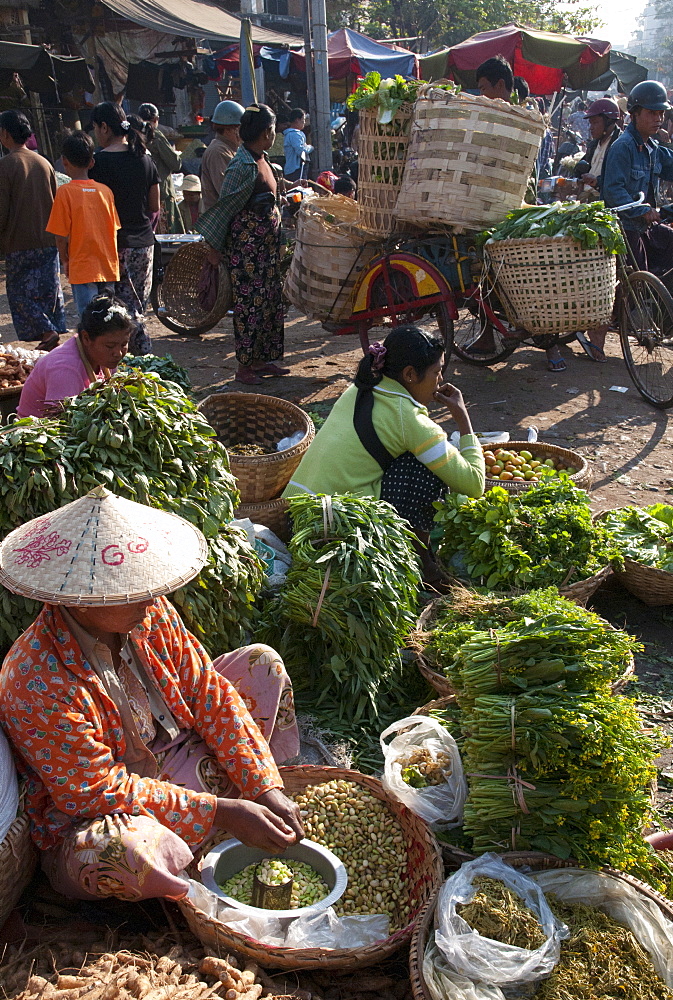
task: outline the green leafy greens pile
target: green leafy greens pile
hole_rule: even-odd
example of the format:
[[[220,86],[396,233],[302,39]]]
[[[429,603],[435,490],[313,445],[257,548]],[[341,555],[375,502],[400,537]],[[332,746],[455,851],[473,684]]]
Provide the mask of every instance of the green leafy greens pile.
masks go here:
[[[574,582],[590,577],[620,557],[606,527],[600,523],[593,523],[587,494],[568,479],[540,483],[519,494],[511,494],[500,487],[494,487],[477,500],[458,494],[450,494],[438,504],[435,519],[443,528],[438,555],[443,564],[461,576],[492,589],[535,588]]]
[[[293,682],[298,708],[306,710],[333,732],[354,738],[366,729],[377,740],[385,720],[392,721],[413,694],[409,689],[400,651],[416,619],[420,566],[413,547],[413,533],[390,505],[373,499],[350,496],[331,496],[332,525],[327,521],[321,496],[301,495],[288,501],[295,531],[289,545],[293,561],[280,594],[266,606],[260,639],[273,645],[282,655]]]
[[[570,202],[556,202],[548,206],[532,206],[510,211],[502,222],[495,227],[480,234],[477,241],[482,245],[489,242],[509,239],[543,237],[573,237],[585,249],[600,247],[613,255],[626,253],[626,247],[616,216],[600,201],[589,204]]]
[[[120,496],[181,515],[199,527],[208,541],[210,559],[198,577],[170,597],[189,627],[214,656],[240,643],[244,629],[251,627],[252,602],[263,584],[263,569],[243,530],[229,524],[239,496],[224,447],[215,440],[215,432],[177,385],[148,374],[117,374],[107,383],[98,382],[65,404],[59,419],[26,418],[15,423],[0,438],[0,537],[28,520],[61,507],[101,484]],[[37,615],[41,604],[0,589],[0,648],[6,649]]]
[[[646,566],[654,567],[669,572],[673,572],[673,506],[659,503],[646,508],[628,507],[613,511],[601,519],[601,523],[613,535],[615,544],[621,555]]]
[[[399,74],[392,78],[382,79],[380,72],[373,71],[367,74],[364,79],[360,80],[355,92],[348,97],[346,102],[349,110],[359,110],[378,109],[377,121],[381,124],[389,124],[392,120],[393,116],[403,103],[415,101],[421,82],[416,80],[407,80]]]
[[[173,381],[188,394],[192,390],[192,385],[189,375],[186,369],[174,361],[171,355],[161,356],[150,354],[139,356],[127,354],[118,367],[119,372],[138,370],[154,374],[165,381]]]

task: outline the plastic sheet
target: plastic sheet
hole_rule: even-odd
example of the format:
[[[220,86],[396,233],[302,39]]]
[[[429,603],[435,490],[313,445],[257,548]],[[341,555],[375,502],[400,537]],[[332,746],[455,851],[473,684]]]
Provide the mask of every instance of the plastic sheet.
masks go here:
[[[19,804],[18,782],[16,768],[11,749],[3,731],[0,728],[0,841],[4,840],[9,829],[16,818]]]
[[[391,795],[433,826],[446,829],[460,825],[467,792],[467,785],[459,752],[455,741],[442,724],[435,719],[423,716],[411,716],[392,724],[379,736],[385,763],[382,784]],[[447,753],[451,760],[451,773],[445,783],[420,789],[413,788],[404,781],[401,772],[404,760],[415,746],[427,748],[435,760],[439,752]],[[398,733],[388,745],[385,740],[394,733]]]
[[[209,916],[217,919],[238,933],[248,936],[271,947],[284,947],[296,949],[318,948],[335,949],[351,949],[363,947],[385,939],[389,936],[389,919],[386,914],[339,917],[332,907],[317,914],[280,919],[262,911],[253,916],[243,911],[226,905],[217,895],[195,880],[190,879],[187,898]]]

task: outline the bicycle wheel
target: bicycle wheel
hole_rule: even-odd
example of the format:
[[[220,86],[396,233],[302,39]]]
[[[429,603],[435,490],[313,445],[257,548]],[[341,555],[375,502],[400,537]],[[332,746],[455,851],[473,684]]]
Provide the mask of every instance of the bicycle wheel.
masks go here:
[[[673,406],[673,298],[661,281],[650,272],[636,271],[620,281],[619,323],[621,343],[626,366],[636,387],[645,400],[654,406],[663,409]]]
[[[454,325],[450,317],[446,303],[442,301],[430,305],[427,309],[420,306],[414,309],[408,307],[408,303],[415,298],[410,280],[406,272],[391,268],[386,277],[382,274],[375,279],[371,289],[371,304],[373,308],[388,306],[388,292],[392,294],[393,302],[391,314],[381,319],[380,324],[390,330],[391,326],[410,324],[420,324],[423,328],[427,322],[426,317],[431,318],[437,326],[439,334],[445,345],[445,364],[449,359],[453,349]],[[374,322],[369,330],[379,329],[379,322]],[[435,332],[428,329],[429,334]]]
[[[482,303],[472,302],[467,308],[460,311],[459,319],[454,322],[453,351],[461,360],[478,367],[488,367],[504,360],[511,355],[521,342],[515,337],[505,337],[493,324]],[[513,333],[514,329],[501,314],[497,314],[499,320],[505,328]]]

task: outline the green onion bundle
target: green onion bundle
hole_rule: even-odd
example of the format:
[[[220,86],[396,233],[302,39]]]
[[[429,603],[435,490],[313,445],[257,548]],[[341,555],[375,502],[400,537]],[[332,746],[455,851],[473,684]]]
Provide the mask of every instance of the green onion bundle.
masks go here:
[[[290,671],[299,705],[321,708],[331,721],[378,722],[405,696],[400,651],[415,620],[421,569],[413,547],[414,535],[390,505],[369,498],[302,495],[290,499],[290,509],[295,532],[289,546],[293,561],[280,595],[266,607],[264,639],[279,649]]]
[[[229,525],[239,496],[224,447],[215,439],[215,433],[178,386],[152,375],[135,372],[116,375],[106,383],[99,382],[63,404],[56,419],[19,419],[0,438],[0,535],[33,518],[63,506],[101,484],[120,496],[180,515],[198,526],[209,542],[209,560],[201,575],[171,596],[189,629],[204,641],[213,656],[241,642],[243,631],[252,624],[252,603],[263,582],[262,566],[242,530]],[[37,615],[41,605],[0,588],[0,647],[6,649]]]

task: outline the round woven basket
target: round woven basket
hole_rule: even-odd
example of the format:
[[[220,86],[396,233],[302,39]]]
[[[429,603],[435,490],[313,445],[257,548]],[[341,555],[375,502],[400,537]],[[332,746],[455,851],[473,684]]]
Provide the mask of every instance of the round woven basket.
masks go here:
[[[438,892],[428,902],[419,916],[412,937],[409,962],[412,993],[415,1000],[434,1000],[425,983],[423,975],[423,960],[428,939],[433,928]],[[501,855],[502,859],[517,868],[527,868],[533,871],[542,871],[552,869],[566,869],[583,870],[582,866],[571,860],[562,860],[550,855],[533,852],[512,852]],[[623,881],[635,888],[641,894],[656,904],[668,920],[673,920],[673,903],[657,892],[645,883],[625,873],[609,867],[601,868],[601,873]]]
[[[624,556],[624,566],[623,570],[615,569],[614,572],[619,581],[635,596],[649,606],[663,606],[673,604],[673,573],[662,570],[655,567],[649,567]],[[600,520],[612,511],[604,511],[596,516],[596,520]]]
[[[179,249],[166,266],[163,279],[158,289],[158,310],[169,320],[187,329],[210,328],[225,316],[231,305],[232,297],[231,284],[228,271],[224,265],[220,265],[217,297],[212,310],[204,310],[198,299],[199,280],[209,249],[204,241],[187,244]]]
[[[515,451],[528,450],[535,460],[543,461],[547,459],[562,460],[565,466],[571,465],[579,471],[568,477],[571,482],[582,489],[589,490],[592,482],[592,469],[586,458],[572,450],[541,442],[522,442],[514,441],[498,447]],[[485,483],[485,490],[498,486],[515,493],[524,492],[536,484],[532,482],[519,482],[497,480],[486,478]],[[483,446],[484,451],[493,451],[492,447]]]
[[[410,135],[413,104],[405,103],[397,110],[389,124],[380,124],[377,119],[378,109],[362,110],[359,116],[360,131],[358,151],[359,170],[358,175],[358,200],[361,224],[367,230],[380,236],[387,236],[394,230],[396,221],[395,210],[403,177]]]
[[[305,411],[289,401],[277,397],[251,393],[228,392],[213,394],[207,397],[197,407],[216,432],[218,440],[227,448],[237,444],[257,444],[268,450],[268,454],[250,456],[229,454],[230,469],[238,482],[241,504],[259,504],[276,498],[286,486],[315,435],[315,429],[312,421]],[[291,448],[278,452],[276,446],[280,440],[301,431],[305,432],[302,440]]]
[[[37,863],[37,851],[30,836],[30,823],[27,815],[22,812],[15,819],[0,846],[0,929],[5,922],[26,887],[30,882]]]
[[[506,239],[486,244],[484,248],[501,303],[510,323],[533,334],[558,334],[600,326],[610,322],[614,304],[616,285],[616,256],[600,248],[586,249],[571,237],[562,238],[540,237],[521,239]]]
[[[288,542],[291,536],[291,525],[288,510],[288,501],[282,498],[261,503],[247,504],[240,505],[235,512],[235,517],[239,519],[249,518],[253,523],[265,525],[272,531],[284,542]]]
[[[613,571],[611,566],[606,566],[597,573],[592,576],[574,583],[563,584],[558,587],[559,593],[562,596],[581,606],[585,606],[598,588],[612,575]],[[566,579],[571,579],[570,574]]]
[[[396,208],[397,218],[419,226],[434,224],[463,226],[470,229],[483,229],[502,221],[508,211],[521,207],[544,130],[543,120],[538,112],[510,105],[503,101],[462,94],[453,94],[430,86],[421,89],[415,107],[405,171]]]
[[[359,225],[358,204],[343,196],[332,196],[303,202],[297,220],[295,249],[284,287],[285,294],[291,303],[304,313],[323,322],[338,323],[347,321],[352,314],[351,300],[358,276],[375,254],[380,251],[380,244]]]
[[[265,968],[338,970],[354,972],[383,961],[409,942],[417,917],[425,904],[440,887],[443,877],[443,868],[438,845],[426,824],[408,809],[388,796],[378,779],[348,769],[304,765],[280,768],[286,792],[291,795],[309,786],[337,779],[359,783],[376,797],[384,801],[398,820],[405,836],[408,855],[407,881],[412,907],[409,924],[386,939],[364,947],[353,949],[330,949],[316,948],[299,950],[269,946],[240,934],[199,910],[188,899],[179,900],[178,904],[193,934],[215,954],[225,954],[230,951],[246,955]]]

